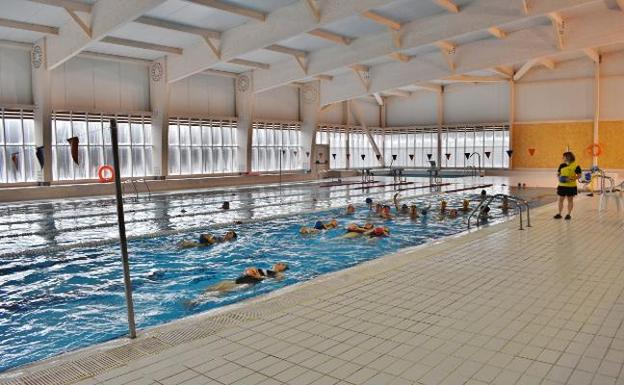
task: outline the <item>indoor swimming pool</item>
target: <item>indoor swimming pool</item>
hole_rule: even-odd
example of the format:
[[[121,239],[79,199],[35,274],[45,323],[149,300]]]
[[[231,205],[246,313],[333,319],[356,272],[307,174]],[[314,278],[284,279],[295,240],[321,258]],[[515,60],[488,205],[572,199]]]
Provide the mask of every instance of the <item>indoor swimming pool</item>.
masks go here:
[[[403,187],[404,203],[414,203],[421,207],[432,206],[429,214],[414,221],[401,215],[390,221],[382,221],[363,205],[366,196],[389,203],[398,186],[384,186],[366,191],[351,188],[346,184],[324,187],[294,186],[281,190],[273,188],[215,192],[209,195],[198,192],[166,195],[127,205],[128,215],[130,233],[136,235],[167,229],[181,230],[158,236],[139,237],[128,243],[137,326],[143,328],[158,325],[239,301],[339,270],[406,248],[466,231],[466,216],[455,219],[441,218],[437,211],[440,199],[446,199],[451,207],[459,207],[464,198],[472,199],[474,208],[481,187],[476,184],[444,185],[448,191],[468,189],[462,192],[439,192],[422,183]],[[78,243],[98,237],[115,237],[117,229],[112,205],[102,205],[93,200],[12,206],[12,218],[26,223],[28,219],[38,222],[39,228],[23,227],[29,231],[41,234],[6,238],[31,242],[22,250],[32,247],[40,252],[15,253],[16,244],[2,246],[4,254],[0,256],[0,337],[3,342],[0,352],[0,371],[72,350],[122,336],[127,332],[125,299],[118,245],[113,243],[93,246]],[[267,269],[277,262],[287,262],[290,267],[282,280],[271,280],[218,295],[201,296],[205,288],[221,281],[235,279],[249,265]],[[220,235],[230,228],[238,233],[238,240],[205,248],[180,249],[176,246],[181,240],[197,239],[199,232],[195,228]],[[370,222],[390,228],[390,237],[343,239],[345,225],[352,222]],[[328,221],[334,218],[338,220],[339,228],[304,237],[298,233],[301,226],[313,226],[316,220]],[[217,206],[229,196],[233,210],[222,212]],[[345,215],[344,206],[349,202],[357,204],[355,215]],[[492,207],[492,222],[506,219],[497,207]],[[507,193],[508,187],[488,187],[488,193]],[[58,250],[48,246],[64,243],[76,246]],[[45,234],[45,226],[54,223],[55,234]],[[19,234],[19,230],[5,229],[0,235]],[[185,216],[190,212],[198,215]]]

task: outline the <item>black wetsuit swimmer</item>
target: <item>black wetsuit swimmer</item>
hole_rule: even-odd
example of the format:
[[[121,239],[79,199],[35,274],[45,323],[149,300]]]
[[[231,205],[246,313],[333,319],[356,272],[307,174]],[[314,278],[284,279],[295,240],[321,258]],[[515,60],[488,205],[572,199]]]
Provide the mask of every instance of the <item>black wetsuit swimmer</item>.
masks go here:
[[[272,270],[258,269],[261,277],[255,277],[247,275],[243,275],[237,278],[235,281],[236,284],[255,284],[260,282],[266,278],[272,278],[276,277],[278,273]]]

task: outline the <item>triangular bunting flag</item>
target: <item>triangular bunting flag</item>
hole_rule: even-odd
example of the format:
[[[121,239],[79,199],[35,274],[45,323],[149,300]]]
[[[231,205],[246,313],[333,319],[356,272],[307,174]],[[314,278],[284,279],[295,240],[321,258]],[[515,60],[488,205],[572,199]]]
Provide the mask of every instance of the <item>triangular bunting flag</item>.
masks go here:
[[[41,168],[43,169],[45,160],[44,157],[44,146],[40,146],[36,148],[36,157],[39,163]]]
[[[452,154],[450,153],[446,153],[445,155],[447,160],[450,160]]]
[[[534,156],[536,149],[534,148],[529,148],[528,151],[531,156]]]
[[[426,153],[428,160],[431,160],[433,154],[429,154],[431,153],[427,154]]]
[[[364,160],[366,156],[365,154],[361,154],[361,159]]]
[[[491,154],[491,152],[489,151],[485,151],[484,153],[488,159],[490,158]]]
[[[19,170],[19,153],[17,152],[11,154],[11,159],[14,166],[16,170]]]
[[[409,154],[410,161],[411,160],[415,159],[414,158],[414,154]]]
[[[309,159],[310,153],[310,152],[306,152],[306,155]]]
[[[392,154],[392,158],[395,162],[398,156],[397,154]]]
[[[75,164],[79,165],[79,151],[78,153],[79,145],[79,138],[77,137],[72,137],[66,140],[70,143],[71,156]]]
[[[381,156],[380,154],[376,154],[377,161],[378,160],[380,160]]]
[[[506,152],[509,157],[511,157],[513,153],[513,150],[507,150]]]
[[[334,159],[336,159],[336,153],[332,153],[333,160]]]
[[[464,154],[467,160],[468,158],[469,160],[469,158],[471,154],[467,152],[464,153]]]
[[[347,159],[349,159],[351,154],[349,153],[347,153],[346,156]]]

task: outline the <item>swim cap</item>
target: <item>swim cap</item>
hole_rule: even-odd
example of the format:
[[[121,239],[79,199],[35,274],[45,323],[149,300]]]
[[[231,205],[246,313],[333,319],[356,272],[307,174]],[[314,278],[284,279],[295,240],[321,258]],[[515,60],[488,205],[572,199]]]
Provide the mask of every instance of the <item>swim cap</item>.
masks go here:
[[[314,226],[315,229],[320,229],[318,230],[324,229],[324,226],[322,222],[321,221],[317,221]]]
[[[385,231],[383,227],[376,227],[374,230],[374,235],[379,236],[384,235],[385,233]]]
[[[368,204],[372,204],[373,200],[369,197],[367,197],[365,201],[367,205]]]

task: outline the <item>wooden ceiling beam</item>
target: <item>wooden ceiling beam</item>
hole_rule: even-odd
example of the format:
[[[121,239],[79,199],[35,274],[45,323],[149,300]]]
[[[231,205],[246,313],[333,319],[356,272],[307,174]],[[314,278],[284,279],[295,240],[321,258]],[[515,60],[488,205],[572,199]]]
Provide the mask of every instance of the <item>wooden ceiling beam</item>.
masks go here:
[[[513,67],[509,66],[498,66],[496,67],[490,68],[489,70],[499,75],[503,76],[507,78],[512,78],[514,74],[514,70]]]
[[[93,5],[77,1],[69,0],[29,0],[29,1],[51,6],[63,8],[70,9],[75,12],[91,13]]]
[[[404,62],[409,62],[411,59],[411,57],[405,54],[400,53],[398,52],[394,52],[396,53],[392,53],[389,55],[388,56],[397,61]]]
[[[259,62],[242,59],[233,59],[229,61],[229,63],[247,67],[266,70],[270,69],[270,64],[262,63]]]
[[[316,22],[319,23],[321,20],[321,10],[319,5],[316,0],[304,0],[305,3],[312,14]]]
[[[453,1],[449,0],[433,0],[437,5],[445,9],[450,12],[454,13],[458,13],[460,12],[460,8]]]
[[[498,27],[491,27],[488,29],[488,33],[490,33],[490,34],[498,39],[504,39],[507,37],[507,33],[505,31]]]
[[[600,55],[600,54],[597,49],[589,48],[585,49],[583,51],[587,57],[588,57],[595,63],[600,63],[601,60]]]
[[[384,104],[384,100],[382,96],[378,93],[373,93],[373,97],[374,97],[376,101],[379,106],[383,106]]]
[[[162,52],[179,55],[183,54],[183,49],[181,48],[167,46],[163,45],[144,42],[127,39],[120,38],[107,36],[100,40],[103,43],[105,43],[122,46]]]
[[[4,27],[8,28],[40,33],[48,35],[59,35],[59,28],[56,27],[37,24],[23,22],[0,18],[0,27]]]
[[[249,18],[264,22],[266,19],[266,14],[252,9],[235,5],[217,0],[185,0],[187,1],[196,4],[220,10],[226,12]]]
[[[404,90],[396,89],[395,90],[391,90],[383,91],[384,94],[392,96],[403,97],[408,97],[412,95],[412,93],[408,91]]]
[[[205,28],[199,27],[173,22],[166,20],[154,18],[146,16],[142,16],[138,18],[133,22],[148,25],[164,29],[177,31],[201,36],[210,38],[215,39],[220,39],[221,33],[217,31]]]
[[[334,80],[333,79],[333,76],[329,75],[321,74],[320,75],[316,75],[315,78],[319,80],[330,81]]]
[[[272,51],[301,58],[306,58],[308,53],[305,51],[291,48],[275,44],[274,44],[264,48],[264,49]]]
[[[320,29],[314,29],[316,30],[309,31],[308,34],[320,38],[342,45],[349,45],[352,41],[352,39],[344,36]]]
[[[386,26],[392,30],[399,31],[401,28],[401,23],[387,17],[383,16],[376,12],[371,10],[367,10],[369,11],[362,12],[361,15],[362,16],[379,24]]]
[[[509,79],[495,76],[477,76],[461,74],[462,75],[455,75],[444,78],[444,80],[466,83],[488,83],[507,82]]]

